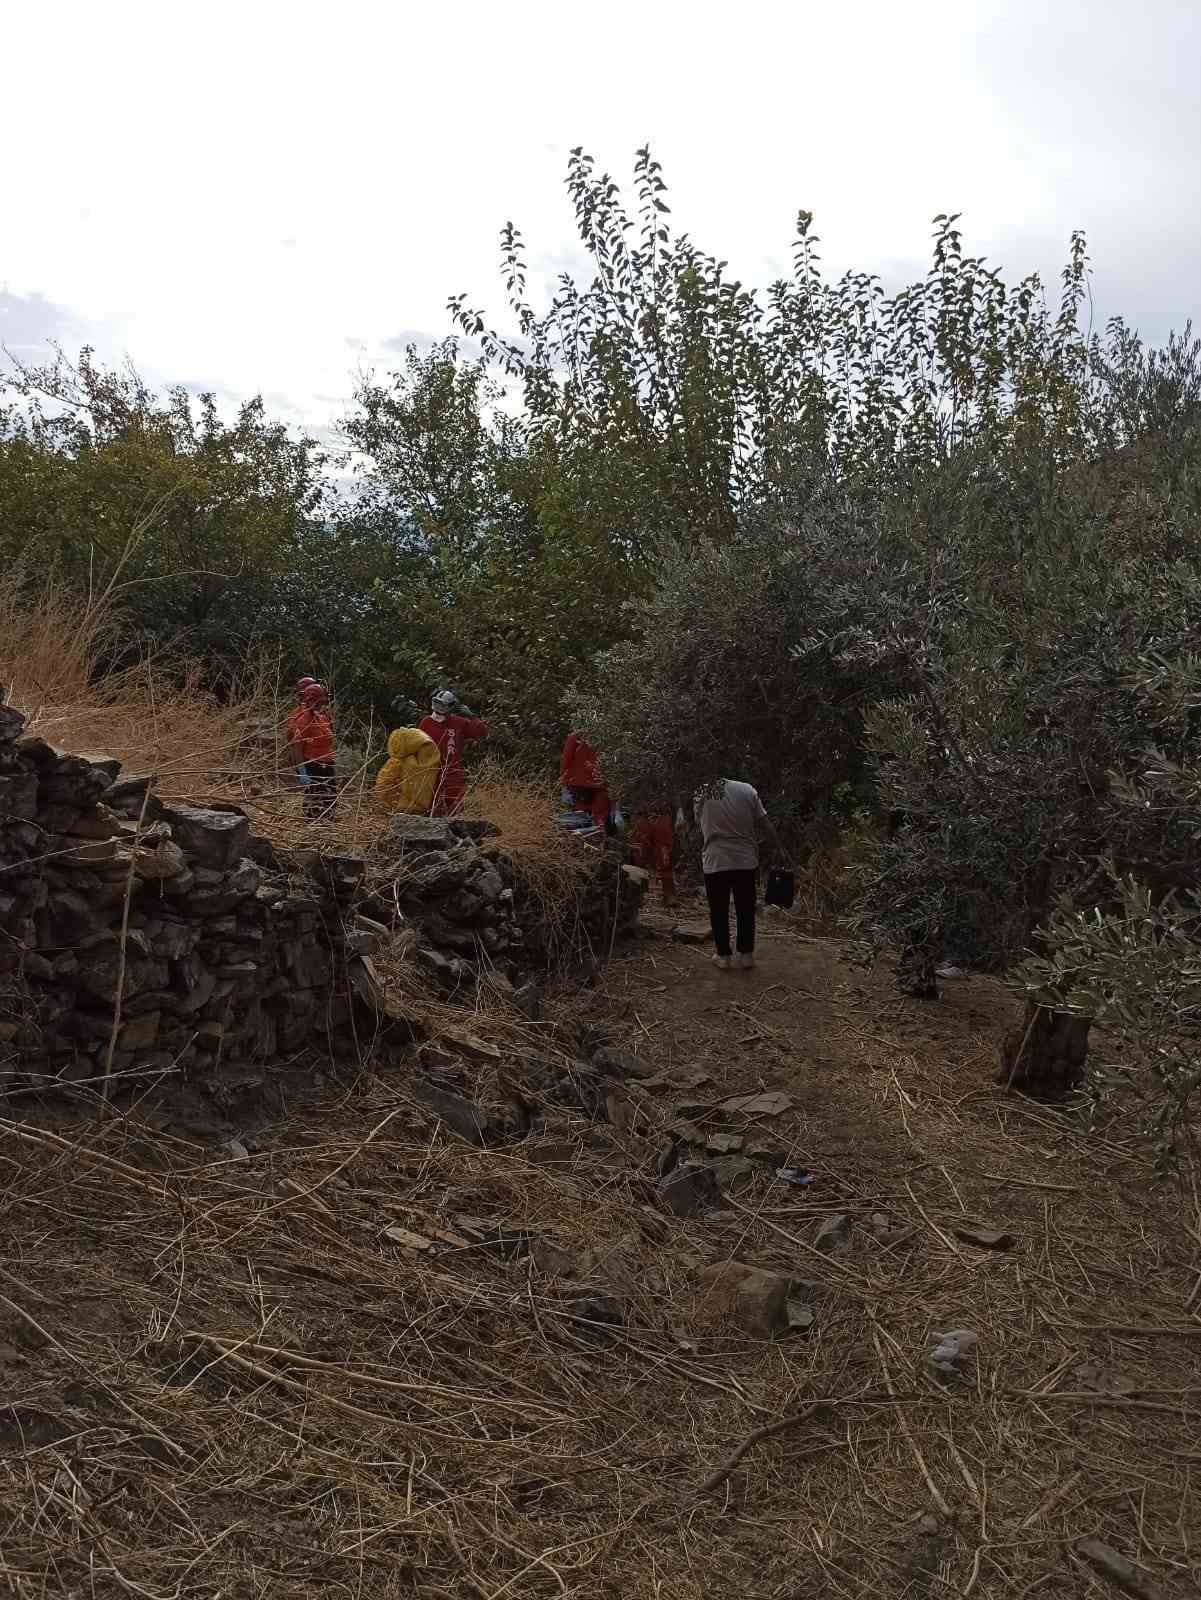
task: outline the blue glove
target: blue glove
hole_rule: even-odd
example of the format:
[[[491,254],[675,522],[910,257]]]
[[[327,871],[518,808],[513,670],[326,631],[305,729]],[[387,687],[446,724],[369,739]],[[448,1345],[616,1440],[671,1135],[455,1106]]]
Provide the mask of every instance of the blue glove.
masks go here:
[[[564,784],[561,788],[561,793],[560,797],[563,805],[569,808],[574,808],[574,798],[570,787]]]

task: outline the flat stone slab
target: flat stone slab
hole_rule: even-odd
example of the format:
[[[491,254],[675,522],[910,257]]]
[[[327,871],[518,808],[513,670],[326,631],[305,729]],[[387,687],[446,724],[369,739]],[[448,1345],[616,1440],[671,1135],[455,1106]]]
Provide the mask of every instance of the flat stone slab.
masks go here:
[[[242,856],[251,829],[248,818],[236,812],[183,805],[164,807],[163,818],[170,827],[174,841],[182,848],[185,854],[203,865],[223,869],[230,867]]]
[[[448,849],[457,839],[448,821],[414,814],[401,813],[393,816],[388,827],[387,837],[390,843],[426,849]]]

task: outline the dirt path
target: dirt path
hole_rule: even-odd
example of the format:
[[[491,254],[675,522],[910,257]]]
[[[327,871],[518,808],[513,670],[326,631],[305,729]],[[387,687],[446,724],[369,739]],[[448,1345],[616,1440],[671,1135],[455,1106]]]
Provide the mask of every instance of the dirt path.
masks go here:
[[[1105,1592],[1066,1546],[1092,1533],[1153,1568],[1168,1593],[1198,1593],[1201,1514],[1187,1499],[1201,1399],[1197,1200],[1154,1189],[1148,1164],[1121,1132],[1087,1135],[1082,1117],[1004,1096],[994,1085],[995,1045],[1015,1002],[989,978],[948,981],[938,1004],[900,997],[888,971],[852,968],[834,941],[808,939],[769,919],[753,972],[721,972],[703,947],[671,941],[669,919],[649,917],[655,938],[611,974],[608,989],[625,1015],[629,1047],[687,1085],[686,1102],[779,1090],[794,1102],[783,1115],[752,1119],[683,1107],[710,1149],[691,1142],[689,1153],[711,1160],[725,1133],[780,1147],[788,1166],[810,1170],[813,1182],[799,1191],[759,1173],[733,1180],[726,1191],[740,1224],[739,1257],[807,1277],[820,1311],[804,1358],[785,1358],[794,1399],[893,1390],[912,1402],[841,1422],[847,1450],[820,1469],[825,1491],[799,1463],[793,1484],[813,1521],[803,1541],[833,1594],[929,1580],[950,1593]],[[966,1378],[940,1389],[922,1360],[934,1333],[964,1327],[980,1336]],[[818,1228],[833,1213],[848,1217],[852,1242],[832,1274],[812,1251]],[[754,1504],[765,1485],[762,1460],[730,1492]],[[991,1250],[960,1235],[981,1228],[1011,1237],[1008,1247]],[[781,1471],[798,1445],[777,1445]],[[881,1564],[864,1580],[868,1550]]]
[[[1148,1568],[1163,1596],[1184,1600],[1199,1588],[1195,1475],[1201,1400],[1196,1204],[1157,1194],[1119,1132],[1089,1139],[1078,1117],[1006,1099],[992,1085],[991,1043],[1010,1002],[986,979],[956,984],[936,1006],[898,1000],[887,973],[851,969],[834,942],[804,940],[782,922],[769,924],[755,972],[723,974],[661,925],[546,1021],[444,1011],[439,1045],[349,1086],[289,1077],[287,1105],[224,1129],[243,1145],[222,1149],[183,1117],[53,1120],[30,1107],[0,1124],[7,1240],[0,1286],[0,1591],[20,1596],[427,1600],[713,1600],[812,1600],[816,1597],[1113,1595],[1076,1543],[1092,1535]],[[796,1331],[767,1339],[714,1312],[700,1274],[733,1259],[788,1279]],[[696,1159],[717,1172],[720,1190],[692,1217],[664,1207],[662,1170]],[[979,1335],[959,1375],[940,1381],[925,1366],[932,1332]],[[474,1099],[491,1131],[483,1148],[450,1131],[458,1095]],[[817,1231],[834,1216],[848,1219],[846,1248],[822,1254]],[[1003,1249],[968,1243],[960,1230],[984,1225],[1013,1236]],[[637,1056],[579,1059],[584,1035]],[[721,1103],[763,1091],[787,1098],[741,1110]],[[778,1180],[781,1164],[810,1169],[805,1189]]]

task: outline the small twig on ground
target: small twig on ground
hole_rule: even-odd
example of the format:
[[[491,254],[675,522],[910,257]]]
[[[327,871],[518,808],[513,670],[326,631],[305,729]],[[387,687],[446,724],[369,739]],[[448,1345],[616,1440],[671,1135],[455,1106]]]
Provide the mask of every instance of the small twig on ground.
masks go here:
[[[944,1517],[950,1520],[952,1515],[948,1505],[931,1474],[903,1411],[899,1409],[896,1417],[936,1507]],[[882,1370],[885,1384],[890,1396],[896,1395],[891,1376],[876,1327],[872,1324],[872,1338]]]
[[[830,1404],[818,1402],[810,1405],[799,1412],[770,1424],[766,1424],[747,1435],[731,1453],[702,1483],[700,1492],[706,1492],[720,1486],[733,1471],[744,1456],[757,1444],[816,1418],[821,1419],[830,1414]]]

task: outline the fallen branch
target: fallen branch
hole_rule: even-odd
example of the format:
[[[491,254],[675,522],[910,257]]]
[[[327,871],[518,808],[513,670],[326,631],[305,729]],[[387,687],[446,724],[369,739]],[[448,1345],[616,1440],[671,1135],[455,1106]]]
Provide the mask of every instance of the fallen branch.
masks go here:
[[[1108,1579],[1124,1592],[1141,1600],[1161,1600],[1162,1591],[1147,1574],[1113,1549],[1094,1536],[1077,1541],[1074,1548],[1076,1553],[1095,1570]]]
[[[700,1492],[706,1492],[720,1486],[733,1471],[745,1455],[757,1444],[815,1418],[824,1418],[830,1411],[829,1403],[820,1402],[809,1405],[799,1412],[757,1429],[747,1435],[725,1460],[702,1483]]]
[[[949,1521],[953,1519],[948,1505],[931,1474],[903,1411],[898,1411],[898,1420],[903,1433],[937,1509]],[[882,1370],[885,1384],[890,1396],[895,1396],[891,1375],[880,1341],[877,1329],[872,1326],[872,1338]]]
[[[748,1434],[730,1454],[702,1483],[699,1492],[706,1492],[721,1485],[748,1452],[758,1444],[811,1420],[826,1420],[837,1406],[862,1404],[900,1406],[918,1397],[868,1392],[859,1395],[819,1398],[800,1411],[762,1426]]]

